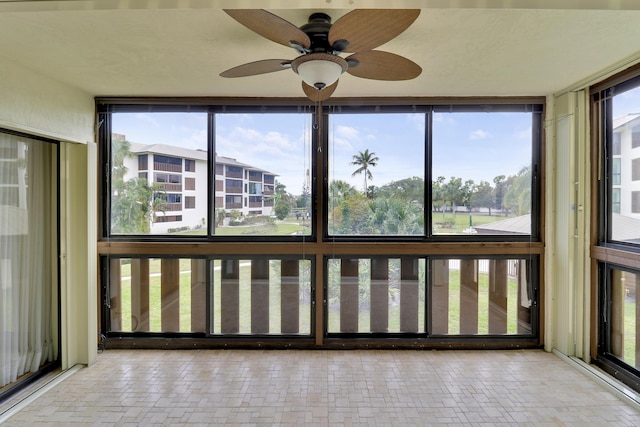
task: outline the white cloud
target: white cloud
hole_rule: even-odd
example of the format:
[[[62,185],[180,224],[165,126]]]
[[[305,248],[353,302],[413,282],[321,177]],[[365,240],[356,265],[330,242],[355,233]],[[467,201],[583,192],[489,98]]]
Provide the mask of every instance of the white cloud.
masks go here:
[[[424,131],[425,127],[425,115],[423,114],[407,114],[406,116],[406,120],[409,124],[413,125],[416,129],[420,131]]]
[[[445,125],[449,125],[451,126],[456,124],[455,120],[451,114],[443,113],[434,113],[433,116],[433,122]]]
[[[532,136],[532,130],[530,126],[529,128],[519,131],[516,132],[515,137],[519,139],[530,140],[531,140]]]
[[[274,147],[285,149],[289,149],[293,148],[290,140],[284,135],[278,132],[271,131],[264,135],[264,142],[265,142]]]
[[[358,129],[352,127],[341,125],[333,127],[330,131],[330,140],[333,147],[337,151],[353,151],[354,143],[360,142],[361,137]]]
[[[480,129],[474,131],[469,134],[469,139],[472,140],[477,140],[486,139],[489,135],[489,133]]]
[[[356,140],[360,138],[359,131],[355,128],[351,127],[342,125],[338,125],[340,126],[336,126],[334,133],[338,137],[350,140]]]
[[[139,119],[145,121],[155,126],[155,127],[159,127],[160,125],[158,121],[156,119],[154,114],[144,113],[139,113],[135,114],[135,119]]]
[[[217,135],[217,139],[216,143],[218,154],[223,155],[229,155],[230,157],[239,156],[243,158],[251,158],[264,161],[267,157],[272,158],[286,158],[298,152],[300,147],[286,135],[279,132],[271,131],[264,133],[254,129],[238,127],[235,127],[228,136]]]
[[[200,130],[195,130],[187,137],[183,138],[180,144],[182,147],[190,149],[198,149],[207,150],[207,129],[202,129]]]

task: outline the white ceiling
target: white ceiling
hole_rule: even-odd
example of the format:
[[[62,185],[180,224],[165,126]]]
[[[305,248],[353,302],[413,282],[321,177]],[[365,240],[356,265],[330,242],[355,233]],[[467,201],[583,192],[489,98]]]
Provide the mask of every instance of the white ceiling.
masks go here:
[[[304,25],[312,12],[324,11],[335,20],[351,9],[383,6],[390,1],[362,0],[307,0],[294,3],[305,9],[286,9],[292,1],[226,0],[86,0],[11,2],[0,0],[0,61],[13,61],[97,96],[212,96],[303,97],[299,78],[290,70],[250,77],[225,79],[217,75],[224,70],[248,62],[271,58],[293,59],[296,55],[294,50],[265,39],[247,29],[224,13],[222,7],[265,8],[298,26]],[[379,48],[405,56],[423,67],[422,75],[412,81],[390,82],[367,80],[347,75],[342,76],[334,97],[395,96],[464,96],[545,95],[557,92],[620,64],[635,62],[640,56],[640,1],[552,0],[418,0],[393,1],[393,7],[422,6],[421,14],[415,23],[397,38]]]

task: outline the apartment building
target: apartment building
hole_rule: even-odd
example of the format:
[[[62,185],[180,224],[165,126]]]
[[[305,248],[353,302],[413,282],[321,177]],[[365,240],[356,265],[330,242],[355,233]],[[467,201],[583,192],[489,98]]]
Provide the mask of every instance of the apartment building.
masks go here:
[[[611,146],[611,193],[610,198],[612,209],[612,234],[615,239],[632,242],[640,242],[640,114],[632,113],[613,119],[613,138]]]
[[[613,189],[612,194],[613,212],[629,217],[640,219],[640,113],[638,114],[630,114],[614,119],[614,127],[612,151],[612,169]]]
[[[162,234],[180,231],[205,230],[208,212],[207,195],[209,188],[207,181],[207,152],[203,150],[195,150],[161,144],[148,145],[130,142],[130,151],[132,155],[125,158],[124,163],[126,171],[123,179],[144,178],[149,182],[161,184],[165,192],[165,201],[164,210],[156,213],[150,230],[151,234]],[[273,208],[273,196],[275,192],[275,174],[224,156],[216,156],[215,177],[215,211],[223,211],[227,218],[222,224],[227,225],[235,210],[241,216],[270,215]],[[113,134],[113,138],[125,140],[125,135]]]
[[[273,196],[275,192],[275,174],[240,162],[235,159],[216,155],[215,172],[215,208],[217,212],[220,208],[225,211],[225,215],[229,218],[231,211],[239,211],[242,216],[261,215],[271,215],[274,204]]]

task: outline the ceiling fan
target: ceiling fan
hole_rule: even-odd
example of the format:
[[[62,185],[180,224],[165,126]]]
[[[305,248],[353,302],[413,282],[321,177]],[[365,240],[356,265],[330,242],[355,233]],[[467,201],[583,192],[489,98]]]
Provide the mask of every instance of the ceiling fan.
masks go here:
[[[314,101],[322,101],[328,99],[336,89],[339,77],[345,72],[357,77],[378,80],[395,81],[412,79],[420,75],[422,70],[420,66],[405,57],[392,53],[373,49],[393,39],[409,27],[419,16],[421,10],[385,9],[360,9],[351,11],[332,24],[330,16],[324,13],[315,13],[309,16],[308,23],[299,28],[282,18],[263,9],[225,9],[226,13],[246,27],[260,35],[277,43],[294,48],[299,56],[292,60],[286,59],[269,59],[252,62],[237,66],[222,72],[219,76],[229,78],[250,76],[291,69],[302,78],[302,88],[307,97]],[[343,52],[353,53],[345,58],[340,56]]]

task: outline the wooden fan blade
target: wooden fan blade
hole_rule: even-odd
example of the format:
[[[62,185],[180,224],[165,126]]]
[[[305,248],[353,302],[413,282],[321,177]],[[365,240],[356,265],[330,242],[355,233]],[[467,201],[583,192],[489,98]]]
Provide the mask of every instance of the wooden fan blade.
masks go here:
[[[360,63],[356,66],[347,68],[347,72],[354,76],[368,79],[392,81],[413,79],[420,75],[422,70],[420,66],[408,59],[399,55],[382,51],[365,51],[351,55],[345,59],[348,61],[354,59]]]
[[[348,52],[358,52],[373,49],[391,40],[403,32],[416,20],[420,13],[420,9],[414,10],[392,9],[388,10],[382,9],[356,9],[339,18],[331,27],[328,35],[330,46],[338,40],[348,40],[349,46],[343,51]]]
[[[290,46],[290,41],[295,42],[309,49],[311,43],[307,34],[291,23],[265,10],[259,9],[223,9],[227,14],[246,27],[264,37],[275,42],[286,46]]]
[[[220,73],[220,76],[228,78],[243,77],[262,74],[284,70],[290,68],[290,60],[282,59],[269,59],[267,60],[262,60],[244,64],[237,66]]]
[[[303,80],[302,87],[304,92],[309,99],[315,102],[323,101],[329,98],[334,92],[338,85],[338,80],[331,85],[326,87],[321,90],[319,90],[307,84]]]

